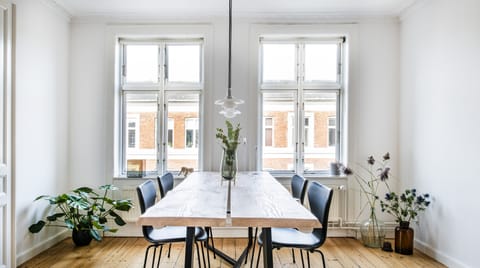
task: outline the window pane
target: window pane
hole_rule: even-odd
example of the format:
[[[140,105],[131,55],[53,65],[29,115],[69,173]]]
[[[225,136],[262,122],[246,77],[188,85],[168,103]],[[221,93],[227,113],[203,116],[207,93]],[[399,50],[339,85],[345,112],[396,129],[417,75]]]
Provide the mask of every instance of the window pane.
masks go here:
[[[200,70],[201,62],[201,45],[168,45],[167,55],[168,77],[168,81],[175,82],[200,83],[201,69]]]
[[[167,144],[169,148],[172,148],[173,146],[173,136],[174,126],[174,122],[172,118],[168,118],[168,123],[167,140]]]
[[[329,163],[335,161],[335,147],[330,145],[330,134],[333,128],[333,134],[337,130],[328,124],[331,117],[336,117],[337,97],[336,93],[304,93],[305,107],[305,114],[311,116],[309,129],[312,129],[310,137],[314,137],[309,146],[305,146],[305,153],[304,157],[305,161],[305,170],[311,171],[326,170],[329,168]]]
[[[289,141],[289,114],[294,113],[295,93],[263,93],[263,118],[271,118],[273,125],[269,128],[272,132],[271,137],[272,135],[271,147],[267,147],[268,138],[266,139],[268,132],[264,133],[265,137],[265,145],[262,151],[262,164],[263,170],[269,170],[273,171],[278,170],[294,170],[294,146],[290,146]],[[265,125],[262,129],[266,129]]]
[[[159,65],[158,60],[158,46],[154,45],[126,45],[126,83],[158,83],[158,76],[159,72],[158,65]]]
[[[305,81],[322,81],[337,82],[337,75],[338,59],[337,55],[338,45],[334,44],[305,44]]]
[[[328,142],[329,146],[335,146],[336,144],[336,118],[334,117],[329,117],[328,120],[328,126],[329,130],[328,137]]]
[[[170,171],[179,171],[183,167],[198,169],[199,149],[198,151],[199,109],[199,101],[200,99],[199,94],[185,93],[180,93],[176,92],[167,95],[166,99],[167,103],[167,115],[169,119],[172,119],[173,137],[173,147],[167,147],[167,169]]]
[[[126,100],[127,128],[124,133],[127,133],[125,143],[127,146],[126,150],[127,176],[135,177],[156,174],[157,168],[157,152],[156,148],[157,140],[156,130],[157,114],[157,94],[129,94],[126,95]]]
[[[284,81],[295,81],[296,71],[296,50],[294,44],[263,44],[263,52],[262,73],[263,75],[262,80],[263,82]]]

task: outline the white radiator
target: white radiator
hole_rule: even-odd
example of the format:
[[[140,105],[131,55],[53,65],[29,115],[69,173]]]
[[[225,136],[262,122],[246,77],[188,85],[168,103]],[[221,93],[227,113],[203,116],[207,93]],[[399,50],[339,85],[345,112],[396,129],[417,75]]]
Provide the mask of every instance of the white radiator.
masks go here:
[[[141,211],[139,203],[138,196],[136,190],[136,188],[131,186],[124,186],[121,190],[117,191],[114,192],[114,198],[117,199],[130,199],[133,201],[134,207],[127,212],[122,211],[118,214],[127,222],[135,222],[140,215],[141,215]]]
[[[330,225],[339,226],[345,221],[346,217],[347,192],[344,184],[334,184],[324,183],[322,184],[334,190],[333,194],[329,212],[329,221]],[[308,189],[307,194],[305,198],[304,205],[309,209],[308,194]]]

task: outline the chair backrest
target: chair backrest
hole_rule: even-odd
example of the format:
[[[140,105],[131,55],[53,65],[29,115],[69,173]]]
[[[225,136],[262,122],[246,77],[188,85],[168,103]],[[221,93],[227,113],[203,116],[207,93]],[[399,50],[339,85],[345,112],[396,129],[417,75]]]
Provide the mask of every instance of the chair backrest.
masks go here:
[[[309,188],[308,193],[309,202],[311,211],[318,219],[322,225],[322,228],[315,228],[313,232],[316,236],[320,238],[322,245],[325,240],[327,233],[328,223],[328,219],[330,206],[333,194],[333,190],[317,182],[312,182]]]
[[[148,180],[137,186],[137,193],[139,201],[141,212],[142,213],[143,213],[149,208],[155,204],[156,200],[156,189],[155,184],[153,180]],[[145,238],[150,241],[150,237],[149,235],[153,229],[153,227],[151,226],[142,226],[142,231]]]
[[[301,205],[302,203],[303,205],[305,196],[308,183],[308,180],[307,180],[303,177],[299,175],[294,175],[292,178],[291,182],[291,186],[292,196],[300,201]]]
[[[161,176],[157,177],[160,191],[160,197],[162,198],[166,195],[168,191],[172,190],[174,185],[174,178],[172,173],[168,172]]]
[[[140,205],[141,213],[143,213],[149,208],[155,204],[156,198],[156,190],[154,182],[152,180],[148,180],[137,186],[137,193],[139,200]]]

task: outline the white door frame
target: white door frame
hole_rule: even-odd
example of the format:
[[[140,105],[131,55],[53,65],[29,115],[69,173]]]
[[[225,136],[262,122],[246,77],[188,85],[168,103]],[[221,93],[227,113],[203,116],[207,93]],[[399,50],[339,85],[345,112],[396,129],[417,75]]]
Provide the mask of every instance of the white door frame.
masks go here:
[[[13,113],[13,106],[14,92],[12,89],[14,86],[14,69],[12,68],[14,63],[14,26],[15,7],[10,0],[0,0],[0,43],[0,79],[0,165],[0,192],[4,193],[0,208],[0,267],[16,267],[15,260],[16,249],[14,224],[15,220],[14,207],[14,166],[12,155],[13,133],[14,120]]]

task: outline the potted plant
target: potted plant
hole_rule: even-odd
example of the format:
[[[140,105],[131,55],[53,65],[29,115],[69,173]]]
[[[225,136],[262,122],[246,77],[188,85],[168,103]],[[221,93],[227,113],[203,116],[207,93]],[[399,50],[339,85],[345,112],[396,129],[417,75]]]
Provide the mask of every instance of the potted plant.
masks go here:
[[[226,120],[227,131],[225,135],[224,129],[217,128],[216,138],[222,142],[223,153],[222,157],[221,168],[221,174],[223,178],[227,180],[231,180],[235,178],[237,170],[237,160],[236,153],[239,142],[240,124],[237,124],[235,128],[230,121]]]
[[[114,185],[105,185],[98,188],[104,192],[100,195],[92,189],[88,187],[81,187],[76,189],[71,192],[60,194],[56,196],[43,195],[36,198],[35,201],[41,199],[49,201],[50,205],[55,208],[52,215],[47,216],[45,220],[40,220],[29,227],[30,233],[38,233],[45,227],[64,227],[72,230],[72,239],[77,246],[88,245],[93,237],[97,242],[102,240],[101,232],[116,232],[117,229],[108,227],[107,223],[109,219],[113,219],[117,225],[122,226],[126,224],[122,217],[116,212],[121,211],[129,211],[133,206],[131,199],[113,199],[108,196],[109,191],[119,190]]]
[[[394,192],[387,193],[385,197],[385,201],[380,201],[382,211],[386,212],[394,216],[399,224],[395,229],[395,252],[402,254],[409,255],[413,254],[413,242],[414,232],[412,228],[410,228],[410,222],[416,219],[420,211],[424,211],[430,204],[429,200],[430,196],[428,193],[417,195],[416,189],[406,189],[403,193],[399,195]]]
[[[377,218],[376,209],[379,199],[378,192],[383,184],[389,192],[388,180],[390,176],[390,168],[388,164],[390,157],[388,152],[382,156],[382,161],[376,161],[373,156],[369,156],[366,160],[368,166],[360,165],[354,173],[351,169],[340,164],[340,168],[345,175],[353,175],[366,199],[366,203],[362,208],[360,212],[361,214],[365,208],[368,208],[368,218],[360,223],[360,231],[363,244],[368,247],[378,248],[382,247],[385,236],[385,230],[384,223]]]

